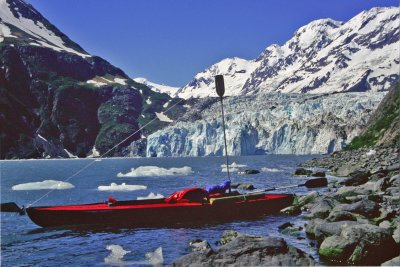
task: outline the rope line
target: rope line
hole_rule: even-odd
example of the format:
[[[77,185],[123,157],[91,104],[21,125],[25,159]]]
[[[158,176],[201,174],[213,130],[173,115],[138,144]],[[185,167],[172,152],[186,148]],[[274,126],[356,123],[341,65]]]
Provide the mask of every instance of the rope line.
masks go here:
[[[120,142],[104,153],[98,158],[100,158],[104,157],[107,154],[113,150],[139,132],[150,124],[154,122],[158,117],[157,116],[136,131],[124,139]],[[92,161],[86,165],[76,172],[61,182],[66,182],[68,181],[79,174],[86,169],[95,163],[97,161]],[[29,207],[38,202],[42,199],[47,196],[51,193],[57,189],[52,189],[33,202],[27,205],[27,207]],[[164,111],[163,113],[167,112],[183,101],[185,99],[182,99]]]

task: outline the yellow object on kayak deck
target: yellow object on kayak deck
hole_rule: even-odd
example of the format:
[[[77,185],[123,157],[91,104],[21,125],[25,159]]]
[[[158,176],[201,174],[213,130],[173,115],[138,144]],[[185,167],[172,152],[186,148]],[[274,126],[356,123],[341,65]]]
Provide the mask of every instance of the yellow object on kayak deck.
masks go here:
[[[214,198],[210,198],[210,204],[214,205],[217,204],[229,203],[243,201],[261,198],[265,196],[265,193],[259,193],[255,194],[248,194],[232,196],[222,197]]]

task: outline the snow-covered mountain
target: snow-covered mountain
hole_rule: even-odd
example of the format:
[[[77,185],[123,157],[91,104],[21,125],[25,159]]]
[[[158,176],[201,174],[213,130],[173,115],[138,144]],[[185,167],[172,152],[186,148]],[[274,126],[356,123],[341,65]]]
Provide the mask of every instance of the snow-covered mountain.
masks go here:
[[[357,136],[367,123],[372,112],[377,106],[384,96],[384,92],[353,93],[323,95],[264,93],[227,98],[225,103],[227,144],[229,155],[282,154],[313,154],[328,153],[339,150]],[[147,157],[182,156],[223,156],[224,146],[222,124],[220,113],[220,106],[217,102],[202,110],[191,109],[202,119],[196,118],[178,122],[174,126],[169,126],[150,135],[147,140]]]
[[[69,39],[66,35],[61,32],[30,5],[21,0],[5,1],[7,0],[0,0],[0,42],[14,42],[16,41],[30,45],[50,48],[56,51],[64,51],[76,54],[82,57],[89,57],[91,56],[77,44]]]
[[[220,74],[225,75],[227,95],[253,94],[261,91],[265,92],[304,93],[319,93],[353,91],[381,91],[386,90],[399,78],[400,30],[400,7],[380,7],[362,12],[347,22],[341,22],[330,19],[324,19],[313,21],[297,30],[292,38],[281,46],[274,44],[266,48],[257,59],[247,61],[243,59],[225,59],[197,74],[192,81],[178,91],[177,96],[184,98],[214,96],[213,76]]]
[[[172,97],[173,96],[176,94],[179,88],[180,87],[174,87],[162,84],[159,84],[149,81],[145,78],[140,77],[138,78],[133,79],[135,82],[143,84],[150,88],[152,91],[160,93],[165,93]]]
[[[227,58],[213,65],[202,72],[198,73],[190,83],[182,88],[177,92],[176,96],[187,99],[192,97],[194,98],[198,98],[210,96],[217,96],[213,86],[214,86],[214,76],[220,74],[224,75],[225,79],[225,84],[229,86],[229,90],[226,90],[226,95],[230,96],[235,95],[239,95],[245,83],[257,67],[257,63],[254,61],[250,61],[236,57],[234,58]]]

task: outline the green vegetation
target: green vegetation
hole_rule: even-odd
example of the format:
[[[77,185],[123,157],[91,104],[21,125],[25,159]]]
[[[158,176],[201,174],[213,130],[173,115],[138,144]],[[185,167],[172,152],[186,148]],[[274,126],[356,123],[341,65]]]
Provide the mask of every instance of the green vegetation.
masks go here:
[[[144,84],[137,83],[132,80],[131,85],[141,91],[143,108],[142,109],[142,116],[139,117],[138,121],[141,126],[145,125],[155,118],[155,112],[161,112],[165,109],[164,104],[171,100],[170,96],[164,93],[160,93],[154,92]],[[159,121],[160,120],[155,120],[150,124],[143,130],[145,134],[150,134],[168,125],[170,123]],[[170,105],[173,105],[171,101]]]
[[[112,121],[103,124],[97,136],[95,143],[96,148],[103,154],[104,153],[136,131],[137,129],[136,127],[130,124],[124,123],[117,123]],[[138,136],[134,135],[130,139],[125,141],[122,145],[117,147],[116,149],[119,149],[125,145],[129,144],[129,143],[138,138]],[[117,154],[116,151],[110,151],[110,154],[108,156]]]
[[[393,93],[389,92],[388,101],[385,101],[387,97],[382,101],[385,105],[380,116],[374,119],[370,124],[367,130],[362,134],[354,138],[351,142],[344,150],[351,150],[360,148],[365,147],[369,147],[373,146],[380,140],[381,140],[385,133],[394,123],[394,122],[399,120],[400,112],[400,82],[398,82],[395,87]],[[395,142],[399,142],[400,136],[398,132],[395,139]]]

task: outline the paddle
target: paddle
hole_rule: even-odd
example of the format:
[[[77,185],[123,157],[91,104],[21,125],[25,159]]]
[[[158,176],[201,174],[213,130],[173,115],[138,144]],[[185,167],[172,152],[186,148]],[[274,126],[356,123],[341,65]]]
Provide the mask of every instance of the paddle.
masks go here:
[[[323,187],[327,186],[328,182],[326,178],[315,178],[317,179],[312,179],[307,181],[303,184],[286,186],[280,187],[276,187],[262,190],[250,193],[256,193],[272,191],[276,190],[289,188],[300,187],[304,186],[308,188],[314,188]]]
[[[24,209],[19,207],[16,203],[12,202],[7,202],[9,203],[2,203],[0,206],[0,211],[3,212],[16,212],[20,214],[20,215],[24,215],[25,214],[25,210]]]
[[[223,98],[225,91],[224,79],[223,75],[216,75],[215,78],[216,91],[218,95],[220,98],[221,108],[223,128],[224,138],[224,142],[226,161],[226,165],[228,177],[229,181],[231,181],[229,167],[229,163],[227,149],[227,145],[225,129],[224,109],[223,108]],[[231,186],[229,186],[229,194],[231,191]]]

